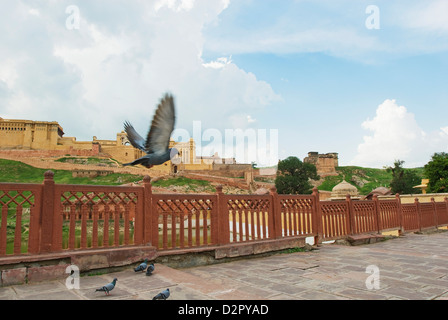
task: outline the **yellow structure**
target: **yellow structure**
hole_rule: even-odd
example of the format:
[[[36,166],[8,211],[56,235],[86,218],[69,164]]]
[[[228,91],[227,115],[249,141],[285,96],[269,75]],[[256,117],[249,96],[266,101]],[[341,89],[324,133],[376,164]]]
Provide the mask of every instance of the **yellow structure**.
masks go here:
[[[0,149],[8,148],[11,149],[26,149],[24,150],[41,149],[54,150],[58,144],[58,140],[64,133],[62,127],[56,122],[33,121],[25,120],[6,120],[0,117]]]
[[[63,128],[55,121],[51,122],[23,120],[13,120],[0,118],[0,151],[5,152],[12,149],[16,155],[18,150],[32,150],[39,151],[39,156],[55,157],[67,154],[73,155],[96,156],[106,156],[114,159],[122,163],[130,162],[144,155],[144,152],[133,147],[130,143],[125,132],[123,131],[117,134],[116,140],[99,140],[95,135],[91,141],[77,141],[75,137],[64,137]],[[196,157],[196,143],[192,138],[187,142],[176,142],[171,138],[169,148],[176,147],[179,151],[180,162],[173,165],[170,161],[160,166],[155,166],[154,170],[165,172],[176,172],[182,170],[212,170],[215,163],[230,163],[235,164],[235,159],[222,159],[216,154],[211,157]]]
[[[429,181],[429,179],[422,179],[422,181],[420,185],[412,187],[414,188],[418,188],[422,190],[422,194],[426,194],[427,193],[427,189]]]

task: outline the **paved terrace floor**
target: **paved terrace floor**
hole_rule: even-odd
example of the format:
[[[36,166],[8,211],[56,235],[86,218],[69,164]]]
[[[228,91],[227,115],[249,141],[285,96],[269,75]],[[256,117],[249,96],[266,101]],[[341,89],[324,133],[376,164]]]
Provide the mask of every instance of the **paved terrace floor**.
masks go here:
[[[271,255],[267,257],[244,259],[219,264],[182,269],[175,269],[157,263],[154,275],[148,277],[143,273],[135,273],[132,268],[118,272],[93,276],[84,276],[80,278],[80,289],[67,289],[64,280],[12,286],[0,288],[0,299],[38,300],[133,300],[150,299],[164,289],[170,288],[171,294],[169,300],[254,300],[262,299],[286,300],[385,300],[394,299],[415,300],[448,299],[448,231],[430,234],[412,234],[378,243],[353,247],[340,245],[326,244],[313,251]],[[366,273],[366,268],[371,265],[379,267],[379,289],[368,289],[365,282],[372,273]],[[118,278],[117,286],[108,297],[103,292],[95,292],[96,288],[110,282],[114,277]]]

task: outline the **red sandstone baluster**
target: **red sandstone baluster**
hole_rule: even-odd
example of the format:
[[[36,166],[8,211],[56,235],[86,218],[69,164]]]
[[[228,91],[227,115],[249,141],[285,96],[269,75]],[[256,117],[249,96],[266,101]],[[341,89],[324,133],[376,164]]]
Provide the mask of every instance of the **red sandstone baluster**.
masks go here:
[[[83,249],[87,248],[87,204],[84,203],[81,208],[81,248]]]
[[[163,240],[162,245],[163,249],[167,249],[168,247],[168,237],[167,239],[168,231],[168,226],[167,228],[168,223],[167,218],[168,220],[168,213],[164,212],[162,213],[163,221],[163,226],[162,231],[163,229],[163,234],[162,236]]]
[[[190,212],[188,214],[188,245],[190,248],[193,244],[192,243],[192,228],[193,230],[192,223],[192,217],[193,213],[191,212]]]
[[[92,231],[92,246],[93,248],[97,248],[98,246],[98,221],[99,213],[98,204],[95,204],[93,207],[93,211],[92,215],[93,220]]]
[[[125,204],[124,221],[124,245],[129,245],[130,233],[130,216],[132,200]]]
[[[179,218],[179,226],[180,230],[179,243],[180,248],[184,248],[185,246],[185,240],[184,223],[184,219],[187,214],[188,216],[188,212],[181,212]]]
[[[5,203],[2,206],[2,216],[0,232],[0,256],[5,255],[6,255],[7,241],[7,221],[8,207]]]
[[[16,223],[15,227],[14,246],[14,254],[18,256],[21,252],[22,234],[21,236],[22,228],[22,206],[23,205],[19,204],[16,209]]]
[[[117,203],[117,205],[115,205],[114,219],[114,246],[117,247],[121,244],[119,242],[120,228],[120,223],[119,225],[120,219],[120,207]]]
[[[195,238],[196,246],[200,246],[200,212],[197,210],[196,209],[194,213],[195,219]]]
[[[105,204],[104,206],[103,221],[103,247],[109,247],[109,226],[110,212],[110,208],[108,204]]]
[[[76,233],[75,235],[76,219],[76,206],[77,205],[73,204],[70,206],[69,221],[69,244],[68,249],[73,250],[75,247]]]
[[[207,215],[207,211],[205,210],[200,210],[203,217],[203,245],[207,245],[208,243],[208,230]]]
[[[171,246],[172,248],[176,248],[176,236],[177,232],[176,225],[176,219],[177,213],[173,211],[171,214]]]

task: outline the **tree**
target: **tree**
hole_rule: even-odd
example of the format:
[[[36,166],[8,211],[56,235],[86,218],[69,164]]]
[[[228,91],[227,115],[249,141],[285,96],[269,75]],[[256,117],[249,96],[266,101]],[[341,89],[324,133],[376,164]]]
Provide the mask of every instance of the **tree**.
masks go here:
[[[395,195],[396,193],[403,194],[409,194],[422,192],[413,188],[415,186],[421,183],[421,179],[413,172],[409,170],[404,169],[402,165],[406,162],[401,160],[396,160],[394,163],[394,167],[388,167],[387,170],[388,172],[392,172],[392,180],[390,184],[391,190]]]
[[[426,178],[429,179],[428,188],[428,192],[433,193],[439,193],[448,192],[448,154],[444,152],[436,153],[432,156],[432,160],[425,165],[424,170]]]
[[[317,174],[317,170],[315,165],[308,163],[304,163],[296,157],[288,157],[287,159],[279,161],[278,165],[277,176],[275,180],[275,185],[279,194],[312,194],[312,186],[309,182],[310,179],[317,180],[321,178]]]

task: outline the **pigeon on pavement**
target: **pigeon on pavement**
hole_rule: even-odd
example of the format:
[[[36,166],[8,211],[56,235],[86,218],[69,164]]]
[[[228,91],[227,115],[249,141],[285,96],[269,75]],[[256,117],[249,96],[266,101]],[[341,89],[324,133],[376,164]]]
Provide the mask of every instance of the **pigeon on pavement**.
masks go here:
[[[160,165],[172,159],[180,152],[175,148],[169,148],[169,145],[171,134],[174,128],[175,120],[175,109],[173,96],[169,94],[165,94],[158,106],[152,121],[146,140],[138,134],[132,125],[127,121],[125,121],[124,126],[128,139],[132,146],[146,153],[146,155],[129,163],[123,164],[123,166],[134,166],[140,164],[147,168],[151,168],[155,165]]]
[[[142,262],[139,266],[134,269],[135,272],[139,272],[140,270],[142,272],[146,270],[147,266],[147,264],[148,260],[146,259],[145,258],[144,262]]]
[[[95,292],[100,291],[104,291],[106,295],[110,295],[110,291],[112,291],[115,287],[117,280],[117,278],[114,278],[112,282],[100,288],[95,290]]]
[[[155,270],[154,264],[152,262],[148,267],[146,272],[146,276],[151,276],[153,271]]]
[[[170,296],[170,292],[169,288],[161,292],[155,296],[154,296],[152,300],[165,300]]]

